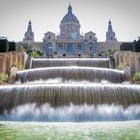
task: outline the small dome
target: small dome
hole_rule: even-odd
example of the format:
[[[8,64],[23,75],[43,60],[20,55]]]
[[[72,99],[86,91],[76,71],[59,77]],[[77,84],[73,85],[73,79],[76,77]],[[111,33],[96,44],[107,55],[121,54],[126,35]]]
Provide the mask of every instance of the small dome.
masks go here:
[[[79,24],[79,22],[77,18],[72,12],[72,6],[70,4],[68,8],[68,13],[64,16],[61,22],[62,23],[67,22],[71,22],[69,21],[75,22]]]

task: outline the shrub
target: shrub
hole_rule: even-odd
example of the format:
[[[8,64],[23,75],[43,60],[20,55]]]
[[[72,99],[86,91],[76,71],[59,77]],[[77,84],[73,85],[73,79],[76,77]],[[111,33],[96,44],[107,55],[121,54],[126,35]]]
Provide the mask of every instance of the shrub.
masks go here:
[[[0,73],[0,81],[5,82],[7,82],[8,78],[8,74],[2,73]]]
[[[129,66],[125,63],[122,63],[118,65],[117,68],[118,70],[122,70],[127,66]]]
[[[115,49],[110,49],[112,50],[107,50],[103,51],[98,55],[100,56],[108,57],[112,58],[114,54],[117,50]]]
[[[135,81],[140,81],[140,72],[138,72],[134,74],[133,79]]]
[[[29,58],[33,58],[38,57],[40,56],[37,51],[33,50],[30,54],[29,52]]]
[[[29,58],[35,58],[43,56],[42,55],[42,53],[38,50],[33,50],[28,54],[29,56]]]

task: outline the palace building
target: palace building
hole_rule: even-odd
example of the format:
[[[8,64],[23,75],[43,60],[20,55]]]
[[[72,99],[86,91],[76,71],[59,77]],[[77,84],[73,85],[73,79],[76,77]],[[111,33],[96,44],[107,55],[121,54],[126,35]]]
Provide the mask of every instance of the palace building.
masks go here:
[[[80,27],[81,27],[80,23],[78,19],[73,12],[71,4],[70,6],[69,4],[67,13],[64,16],[60,23],[60,33],[57,35],[54,34],[56,33],[50,32],[45,33],[43,38],[43,42],[35,42],[34,39],[34,34],[32,30],[32,24],[30,20],[28,26],[28,27],[24,37],[23,42],[30,43],[34,48],[38,49],[43,53],[44,57],[49,57],[53,55],[53,56],[60,57],[64,56],[71,57],[95,57],[99,52],[110,49],[118,49],[121,43],[117,41],[117,39],[114,31],[113,30],[111,21],[109,19],[108,25],[108,29],[106,33],[106,41],[104,42],[98,42],[97,40],[96,33],[95,33],[92,31],[86,32],[83,36],[80,32]]]

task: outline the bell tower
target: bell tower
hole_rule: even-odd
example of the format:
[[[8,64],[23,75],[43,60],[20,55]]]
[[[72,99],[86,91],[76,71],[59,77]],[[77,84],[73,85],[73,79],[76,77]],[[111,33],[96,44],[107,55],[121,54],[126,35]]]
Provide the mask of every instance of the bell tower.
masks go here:
[[[106,42],[108,42],[117,41],[117,39],[114,31],[113,30],[111,21],[109,19],[108,26],[108,31],[106,33]]]
[[[23,41],[32,42],[34,42],[34,32],[32,30],[32,26],[31,19],[28,23],[27,33],[26,31],[24,37]]]

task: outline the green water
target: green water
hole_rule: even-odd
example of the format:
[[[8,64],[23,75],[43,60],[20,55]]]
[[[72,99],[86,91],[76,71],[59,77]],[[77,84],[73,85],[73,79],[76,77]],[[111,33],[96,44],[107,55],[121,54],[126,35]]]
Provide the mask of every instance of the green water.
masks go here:
[[[30,122],[0,122],[0,140],[140,140],[140,121],[128,121],[126,122],[100,122],[72,123],[50,123]]]

